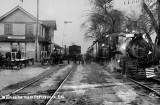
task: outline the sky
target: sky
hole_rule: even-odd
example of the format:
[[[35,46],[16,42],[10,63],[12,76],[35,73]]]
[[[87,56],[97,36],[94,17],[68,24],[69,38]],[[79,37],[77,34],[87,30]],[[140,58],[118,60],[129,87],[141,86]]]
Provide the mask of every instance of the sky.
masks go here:
[[[68,46],[72,45],[73,43],[81,46],[82,53],[86,52],[87,48],[92,45],[92,41],[88,41],[84,40],[84,30],[80,28],[81,24],[85,21],[86,17],[86,14],[91,8],[89,3],[88,0],[39,0],[39,19],[42,20],[56,20],[57,28],[57,29],[55,32],[54,42],[62,46],[62,43],[67,45]],[[19,5],[27,11],[36,17],[37,1],[38,0],[23,0],[23,3],[18,0],[0,0],[1,1],[0,6],[0,16],[4,15],[4,14],[12,9],[18,5]],[[64,21],[70,21],[73,23],[64,24]]]
[[[56,20],[57,28],[57,29],[55,32],[54,42],[61,46],[66,44],[68,46],[72,45],[73,43],[77,45],[80,45],[82,49],[82,53],[86,52],[87,48],[92,45],[92,40],[87,40],[89,41],[84,40],[84,35],[85,31],[80,28],[81,24],[86,20],[86,13],[88,13],[91,9],[91,7],[88,1],[89,0],[39,0],[39,19],[42,20]],[[122,11],[126,16],[131,18],[134,20],[136,20],[139,16],[141,13],[141,6],[142,0],[113,0],[114,2],[114,9],[116,9]],[[0,0],[0,16],[4,15],[4,14],[12,9],[18,5],[19,5],[27,11],[36,17],[37,4],[37,0],[23,0],[23,3],[18,0]],[[73,23],[64,24],[64,21],[70,21]],[[136,3],[134,2],[138,1],[140,2]],[[128,1],[130,2],[128,5]]]
[[[128,17],[133,20],[137,20],[142,13],[142,5],[141,7],[143,0],[113,0],[114,9],[116,9],[124,13],[124,15]]]

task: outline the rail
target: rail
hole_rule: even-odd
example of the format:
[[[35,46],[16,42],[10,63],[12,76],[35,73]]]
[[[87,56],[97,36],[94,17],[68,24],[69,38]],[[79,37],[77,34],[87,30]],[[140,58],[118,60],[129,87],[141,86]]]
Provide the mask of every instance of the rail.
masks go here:
[[[8,93],[5,95],[4,96],[10,96],[15,94],[28,87],[42,79],[55,72],[60,69],[64,67],[65,65],[61,66],[57,66],[56,69],[57,70],[52,70],[47,73],[46,74],[41,76],[28,84],[24,86],[22,86],[22,87],[15,90],[9,93]],[[2,95],[0,100],[3,100],[3,97]]]
[[[46,104],[46,105],[50,105],[55,96],[59,90],[63,85],[71,74],[75,69],[77,66],[78,65],[74,65],[70,71],[67,75],[63,80],[56,90],[53,94],[49,100]]]

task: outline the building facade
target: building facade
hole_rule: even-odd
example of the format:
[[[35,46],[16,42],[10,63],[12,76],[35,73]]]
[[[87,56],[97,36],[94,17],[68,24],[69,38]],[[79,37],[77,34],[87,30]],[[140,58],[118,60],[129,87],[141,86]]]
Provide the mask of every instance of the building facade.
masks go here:
[[[37,19],[32,15],[28,12],[23,9],[22,7],[18,6],[16,7],[7,13],[0,17],[0,52],[5,56],[7,52],[15,53],[20,52],[21,54],[21,58],[35,58],[35,50],[36,46],[35,46],[36,26]],[[56,21],[54,20],[39,20],[38,23],[38,43],[37,48],[38,52],[37,57],[39,61],[42,57],[44,51],[45,52],[45,56],[49,56],[53,49],[53,43],[54,31],[57,30],[56,23]]]

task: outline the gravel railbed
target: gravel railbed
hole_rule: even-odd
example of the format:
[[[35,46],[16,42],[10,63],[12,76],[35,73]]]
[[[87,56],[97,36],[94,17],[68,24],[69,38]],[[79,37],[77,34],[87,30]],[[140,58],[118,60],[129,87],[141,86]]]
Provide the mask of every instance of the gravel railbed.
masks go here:
[[[116,71],[112,70],[111,71],[109,67],[104,67],[99,65],[95,63],[90,63],[92,64],[84,65],[79,65],[76,72],[74,73],[72,78],[63,87],[64,91],[60,93],[66,98],[59,100],[55,100],[55,105],[159,105],[159,100],[154,97],[149,96],[142,88],[136,85],[135,85],[127,80],[123,79]]]

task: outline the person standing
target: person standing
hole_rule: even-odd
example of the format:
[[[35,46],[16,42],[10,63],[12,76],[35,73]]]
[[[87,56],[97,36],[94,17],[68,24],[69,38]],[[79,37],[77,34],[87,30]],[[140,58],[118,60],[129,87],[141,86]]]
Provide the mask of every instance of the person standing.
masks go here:
[[[70,64],[70,58],[69,53],[67,56],[68,64]]]
[[[82,58],[82,56],[80,55],[78,55],[79,64],[81,64]]]
[[[75,65],[77,60],[77,55],[74,55],[74,59]]]
[[[81,60],[83,66],[85,60],[84,59],[83,54]]]

